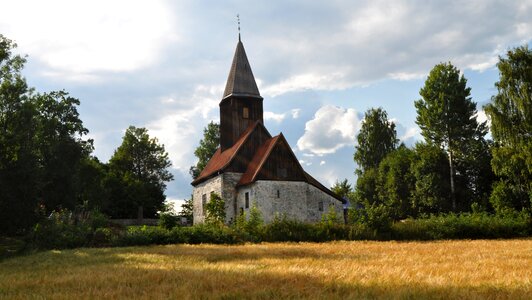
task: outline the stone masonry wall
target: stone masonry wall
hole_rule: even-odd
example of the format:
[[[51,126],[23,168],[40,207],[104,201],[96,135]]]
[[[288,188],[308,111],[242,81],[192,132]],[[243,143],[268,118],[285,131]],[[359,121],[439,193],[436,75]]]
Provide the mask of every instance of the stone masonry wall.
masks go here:
[[[262,213],[263,220],[267,223],[271,222],[274,218],[276,214],[281,215],[286,215],[287,218],[307,222],[317,222],[321,220],[321,215],[329,211],[329,206],[333,206],[340,217],[344,214],[341,202],[313,186],[305,182],[275,181],[258,181],[254,183],[239,189],[237,195],[237,212],[242,210],[249,215],[249,210],[255,202]],[[249,208],[245,207],[245,192],[249,193]],[[323,211],[319,210],[319,202],[323,202]]]
[[[205,219],[205,213],[203,210],[202,195],[206,195],[207,202],[210,198],[210,194],[213,192],[221,195],[222,187],[222,175],[209,179],[206,181],[199,184],[193,188],[193,220],[194,224],[204,223]]]
[[[219,195],[224,199],[226,207],[226,219],[228,223],[233,220],[235,216],[235,205],[234,201],[235,197],[235,187],[237,183],[242,175],[242,173],[231,173],[224,173],[199,184],[193,189],[193,206],[194,224],[204,223],[205,219],[205,213],[203,210],[202,199],[202,195],[206,195],[207,203],[210,199],[210,194],[215,193]]]

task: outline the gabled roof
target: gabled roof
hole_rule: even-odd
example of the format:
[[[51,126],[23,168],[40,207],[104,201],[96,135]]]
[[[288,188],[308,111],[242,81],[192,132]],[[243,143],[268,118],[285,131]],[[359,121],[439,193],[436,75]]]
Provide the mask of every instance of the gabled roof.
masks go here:
[[[250,162],[246,171],[242,176],[236,187],[243,186],[256,182],[257,177],[265,163],[276,146],[283,140],[288,146],[288,144],[282,133],[279,135],[269,139],[260,146],[256,152],[253,158]],[[290,147],[289,146],[291,157],[304,175],[306,182],[312,185],[338,200],[343,202],[343,200],[329,189],[320,183],[309,174],[305,172]]]
[[[254,182],[256,177],[262,166],[265,162],[279,139],[280,135],[268,139],[263,145],[261,145],[250,162],[246,171],[242,176],[240,180],[237,185],[245,185]]]
[[[243,96],[263,99],[261,97],[256,83],[242,43],[239,39],[235,52],[230,71],[223,96],[224,99],[230,96]]]
[[[240,137],[232,147],[227,149],[223,153],[219,147],[200,174],[191,184],[194,185],[198,184],[206,180],[225,168],[230,164],[235,157],[238,152],[254,130],[259,126],[264,127],[260,121],[256,121],[256,122],[248,126],[248,128],[244,131]]]

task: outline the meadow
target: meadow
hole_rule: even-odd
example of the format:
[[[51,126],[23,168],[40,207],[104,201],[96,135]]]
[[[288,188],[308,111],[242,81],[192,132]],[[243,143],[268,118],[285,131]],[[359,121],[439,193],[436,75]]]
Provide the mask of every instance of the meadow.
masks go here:
[[[532,299],[532,239],[510,240],[466,240],[423,242],[385,242],[363,241],[319,243],[272,243],[233,245],[175,245],[110,248],[83,248],[68,250],[53,250],[10,258],[0,262],[0,299],[38,298],[71,299],[130,298],[162,299],[226,298],[272,298],[277,299],[300,298],[324,299],[383,298],[427,298],[442,299],[455,298],[478,299]]]

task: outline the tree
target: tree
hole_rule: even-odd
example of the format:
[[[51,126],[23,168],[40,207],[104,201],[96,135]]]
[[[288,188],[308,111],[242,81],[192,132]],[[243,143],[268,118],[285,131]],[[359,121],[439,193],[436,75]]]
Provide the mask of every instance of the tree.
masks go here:
[[[191,166],[189,172],[191,176],[195,179],[199,176],[201,172],[205,167],[210,159],[214,154],[220,145],[220,125],[211,121],[204,130],[204,136],[202,140],[200,140],[199,146],[195,149],[194,153],[198,160],[197,164],[195,166]]]
[[[449,166],[452,209],[456,210],[457,206],[455,185],[456,169],[456,160],[466,153],[471,141],[484,136],[487,131],[485,122],[479,124],[475,117],[476,113],[476,104],[470,98],[470,88],[466,86],[467,81],[457,68],[450,63],[440,63],[431,70],[424,86],[420,91],[421,99],[415,101],[417,116],[416,123],[420,126],[422,135],[428,143],[432,143],[444,149],[448,156]]]
[[[26,60],[18,55],[13,55],[16,44],[0,35],[0,223],[2,228],[9,232],[27,228],[35,222],[39,214],[46,214],[60,207],[73,209],[79,202],[81,191],[81,184],[79,177],[81,163],[92,151],[92,141],[81,138],[89,132],[84,127],[77,111],[79,100],[69,96],[64,90],[46,93],[34,93],[33,89],[29,88],[21,72]]]
[[[532,50],[526,45],[508,51],[507,58],[500,57],[498,65],[500,80],[495,84],[498,93],[492,97],[491,102],[484,108],[491,121],[491,131],[495,144],[492,150],[493,158],[491,162],[493,170],[501,179],[496,185],[490,200],[494,206],[500,210],[504,208],[516,209],[527,208],[532,208],[532,67]]]
[[[165,197],[164,192],[166,188],[166,182],[173,180],[173,175],[167,170],[171,165],[168,155],[163,145],[158,144],[158,139],[149,137],[147,129],[130,126],[126,131],[121,144],[114,153],[109,162],[110,171],[107,183],[111,190],[110,202],[116,202],[109,205],[112,208],[107,212],[114,217],[136,217],[137,206],[145,217],[155,217],[158,211],[163,209]],[[118,207],[112,207],[118,203]]]
[[[344,181],[336,181],[334,185],[331,187],[331,191],[337,195],[342,198],[349,198],[352,193],[352,188],[351,184],[349,184],[347,179],[342,180]]]
[[[398,141],[396,135],[395,124],[391,121],[389,121],[387,113],[381,108],[376,109],[372,108],[365,113],[364,119],[359,133],[357,137],[357,144],[355,147],[354,159],[359,168],[357,171],[359,175],[365,170],[372,168],[377,168],[382,159],[396,148]]]
[[[182,209],[180,213],[178,215],[181,217],[185,217],[187,221],[187,224],[193,224],[193,200],[192,195],[190,198],[185,200],[185,202],[181,205]]]
[[[379,202],[390,208],[391,217],[397,220],[406,218],[414,215],[411,202],[411,195],[414,189],[414,179],[410,169],[414,156],[414,152],[402,144],[399,148],[388,154],[381,162],[377,170],[376,187],[376,191],[378,196]]]
[[[35,105],[30,101],[31,91],[21,73],[26,61],[22,56],[12,54],[17,45],[0,34],[0,224],[1,232],[12,233],[20,229],[27,228],[35,222],[36,215],[34,212],[37,207],[38,199],[37,199],[39,180],[39,164],[37,148],[38,143],[35,137],[35,133],[37,125]]]
[[[224,224],[226,217],[226,211],[225,202],[219,195],[215,193],[211,193],[209,201],[205,204],[205,208],[207,213],[205,219],[205,223],[213,225],[220,225]]]
[[[38,124],[36,137],[39,142],[38,148],[41,166],[42,179],[39,194],[39,198],[49,211],[61,208],[74,209],[78,202],[80,196],[82,183],[79,178],[82,161],[87,158],[93,150],[92,140],[83,140],[82,137],[88,133],[79,116],[77,106],[81,103],[78,99],[71,97],[64,91],[57,91],[48,93],[37,94],[31,98],[36,107]]]
[[[422,214],[439,213],[442,211],[448,211],[451,207],[449,196],[449,164],[445,153],[440,147],[433,144],[421,143],[417,143],[414,149],[414,156],[411,163],[411,171],[415,184],[411,199],[413,212],[415,215]]]
[[[358,175],[354,197],[356,202],[364,205],[368,207],[378,201],[377,197],[376,188],[377,170],[380,163],[390,152],[394,151],[398,142],[396,135],[395,124],[391,121],[389,121],[387,113],[381,108],[376,109],[372,108],[366,112],[360,131],[357,137],[357,144],[355,147],[354,159],[358,166],[355,172]]]

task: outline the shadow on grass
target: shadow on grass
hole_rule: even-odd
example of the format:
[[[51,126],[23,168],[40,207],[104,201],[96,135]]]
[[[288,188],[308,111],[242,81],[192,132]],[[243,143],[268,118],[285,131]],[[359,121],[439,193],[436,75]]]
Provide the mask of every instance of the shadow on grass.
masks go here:
[[[471,298],[490,299],[498,298],[511,299],[525,299],[530,297],[530,286],[508,288],[497,286],[433,286],[417,282],[396,283],[371,281],[367,282],[357,281],[335,280],[328,278],[326,273],[316,274],[309,273],[305,270],[284,270],[270,266],[265,268],[254,266],[248,261],[257,257],[231,252],[221,255],[236,255],[232,262],[229,258],[216,261],[209,260],[217,251],[226,253],[223,247],[211,249],[195,249],[184,247],[176,247],[174,252],[157,249],[153,251],[139,251],[143,248],[84,249],[61,251],[50,251],[8,260],[0,264],[0,279],[0,298],[136,298],[155,299],[164,298],[197,299],[213,298],[222,299],[246,298],[261,299],[281,299],[290,298],[333,299],[383,298],[388,299],[428,299]],[[271,252],[270,257],[285,256],[319,258],[314,251],[305,250],[291,251],[284,250]],[[165,258],[159,263],[153,260],[161,255]],[[201,254],[191,255],[192,250]],[[170,259],[175,264],[168,264]]]
[[[272,266],[262,266],[252,262],[267,258],[286,259],[302,258],[321,259],[335,259],[329,255],[325,257],[314,250],[288,246],[282,249],[265,247],[246,249],[224,246],[207,246],[199,248],[180,244],[179,246],[139,247],[50,251],[9,259],[0,264],[0,298],[142,298],[149,299],[168,298],[201,299],[206,298],[231,299],[236,298],[281,299],[306,298],[341,299],[374,298],[409,298],[447,299],[451,298],[510,299],[532,299],[530,286],[513,287],[464,285],[458,286],[437,286],[416,282],[378,282],[374,279],[346,281],[336,271],[335,280],[329,277],[326,272],[310,273],[304,269],[293,268],[287,264],[285,269]],[[368,257],[352,257],[352,259],[362,260]],[[353,275],[353,269],[344,271]]]

